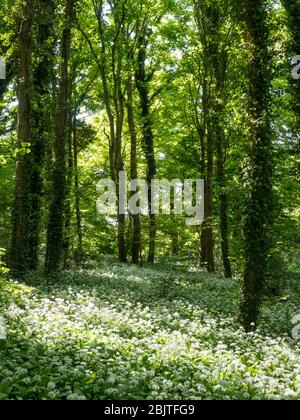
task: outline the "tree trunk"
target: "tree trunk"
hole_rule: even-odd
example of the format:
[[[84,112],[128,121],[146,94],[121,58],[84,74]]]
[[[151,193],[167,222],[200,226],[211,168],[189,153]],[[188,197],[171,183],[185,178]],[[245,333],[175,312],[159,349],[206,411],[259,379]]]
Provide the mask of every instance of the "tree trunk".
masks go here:
[[[271,80],[270,80],[268,44],[269,39],[266,21],[267,15],[267,0],[245,0],[245,32],[248,54],[248,70],[247,75],[249,104],[248,115],[249,137],[247,187],[248,197],[245,208],[244,236],[245,240],[245,264],[243,286],[243,296],[241,304],[241,321],[248,332],[257,322],[266,276],[267,257],[270,244],[272,220],[272,146],[269,109],[270,89]]]
[[[73,161],[74,169],[74,191],[75,205],[76,223],[77,245],[77,258],[81,258],[83,255],[83,244],[82,225],[80,205],[79,181],[78,162],[78,155],[77,132],[77,122],[76,111],[73,120],[72,126],[73,134],[73,155],[74,163]]]
[[[213,225],[213,187],[214,165],[214,154],[216,150],[216,160],[217,184],[219,192],[219,221],[220,225],[222,257],[224,269],[225,277],[231,277],[231,268],[229,256],[228,229],[228,202],[226,190],[226,181],[224,168],[225,158],[224,150],[225,146],[225,140],[222,117],[224,110],[224,89],[227,67],[227,54],[226,50],[227,46],[222,44],[222,36],[223,24],[226,18],[218,2],[199,1],[195,2],[195,14],[201,42],[204,52],[202,105],[203,111],[202,124],[204,128],[200,129],[201,147],[203,151],[203,144],[206,137],[206,157],[204,157],[205,149],[201,154],[204,161],[201,165],[205,180],[205,219],[203,225],[201,241],[202,259],[202,264],[206,265],[209,272],[214,272]]]
[[[72,199],[71,194],[72,194],[73,174],[73,143],[72,138],[73,132],[72,125],[73,121],[73,117],[71,111],[69,111],[69,117],[67,139],[67,168],[66,177],[65,200],[64,228],[64,246],[63,244],[64,252],[64,267],[67,268],[70,253],[71,235],[72,209],[71,203]]]
[[[117,192],[118,204],[118,245],[119,261],[125,263],[127,262],[126,232],[126,214],[121,214],[119,205],[120,201],[119,190],[119,173],[124,170],[124,164],[122,156],[122,134],[124,118],[124,108],[122,90],[121,86],[118,85],[118,100],[115,99],[115,103],[118,103],[118,106],[116,122],[116,148],[114,164],[116,165],[114,167],[115,171]]]
[[[137,169],[137,135],[134,118],[133,105],[133,89],[131,75],[130,77],[127,91],[128,95],[127,108],[128,124],[130,133],[131,143],[131,180],[135,180],[138,176]],[[140,239],[141,231],[140,216],[140,214],[132,215],[132,264],[139,264],[140,249],[141,241],[141,237]],[[134,195],[135,191],[130,194]]]
[[[65,164],[65,139],[66,123],[68,111],[69,88],[68,71],[69,58],[71,39],[71,26],[74,9],[74,0],[66,0],[65,21],[65,25],[63,30],[61,48],[61,61],[59,97],[57,111],[57,123],[54,153],[53,188],[52,199],[50,208],[47,237],[46,264],[46,271],[50,273],[54,272],[61,268],[63,253],[63,236],[64,214],[65,192],[65,177],[66,173]]]
[[[32,271],[37,268],[38,264],[39,237],[40,231],[41,208],[43,191],[43,169],[47,136],[45,127],[49,122],[49,115],[47,111],[47,105],[49,108],[50,84],[53,79],[53,42],[51,42],[54,14],[54,6],[53,1],[45,0],[40,0],[40,10],[42,22],[38,28],[38,53],[39,61],[33,75],[33,87],[35,94],[35,103],[32,112],[31,122],[32,126],[32,147],[31,151],[32,165],[32,169],[30,186],[31,198],[31,211],[29,225],[29,267]]]
[[[119,208],[119,180],[119,171],[124,171],[124,163],[122,157],[122,135],[124,119],[124,88],[122,85],[122,74],[124,58],[123,54],[124,50],[122,41],[124,41],[123,35],[125,30],[124,25],[124,20],[125,2],[116,2],[111,5],[112,18],[114,22],[114,27],[116,31],[113,35],[113,39],[111,47],[111,51],[108,52],[106,36],[106,26],[103,15],[104,11],[104,7],[103,2],[99,2],[95,9],[95,13],[98,24],[98,28],[99,40],[101,44],[101,59],[99,59],[87,34],[81,28],[81,31],[85,37],[98,66],[102,82],[104,103],[109,121],[110,134],[109,139],[109,151],[111,179],[115,182],[117,191],[118,206]],[[126,228],[126,215],[121,214],[118,210],[118,253],[120,262],[127,262],[127,254],[125,234]]]
[[[177,256],[178,256],[180,251],[179,242],[179,233],[177,227],[174,227],[174,231],[173,231],[171,236],[172,240],[172,256],[176,257]]]
[[[219,193],[219,217],[221,244],[222,258],[225,278],[232,278],[232,273],[229,252],[228,227],[228,198],[226,180],[224,165],[226,160],[225,143],[226,140],[223,125],[223,119],[225,95],[224,91],[227,68],[227,56],[226,52],[221,52],[220,48],[217,44],[215,47],[216,54],[214,54],[214,70],[216,82],[215,105],[214,127],[217,159],[216,165],[217,173],[217,181]]]
[[[13,274],[17,276],[22,276],[28,268],[28,240],[30,211],[31,205],[30,188],[31,158],[29,149],[31,140],[30,123],[30,112],[31,104],[30,91],[31,87],[30,82],[31,52],[32,23],[33,15],[33,5],[31,0],[25,0],[22,12],[22,18],[18,41],[19,60],[18,95],[18,121],[17,144],[15,194],[13,214],[12,239],[11,249],[10,266]]]
[[[154,146],[154,139],[152,127],[149,92],[149,83],[153,74],[146,74],[146,56],[147,40],[145,34],[140,36],[139,42],[138,63],[136,74],[136,84],[139,94],[142,122],[143,148],[147,163],[147,175],[149,210],[149,240],[148,263],[154,263],[155,259],[156,226],[156,217],[151,211],[151,202],[152,194],[151,181],[156,177],[156,164]]]
[[[213,190],[212,186],[214,169],[214,156],[213,135],[210,123],[210,114],[209,105],[210,101],[208,81],[208,73],[206,67],[204,70],[202,92],[202,105],[203,111],[202,122],[198,121],[198,131],[199,135],[201,156],[200,161],[200,166],[201,174],[204,180],[204,200],[204,220],[201,227],[200,254],[200,265],[206,268],[208,272],[215,272],[214,257],[213,229],[212,225],[213,217]]]
[[[119,213],[118,218],[118,245],[119,257],[119,261],[124,263],[127,262],[126,240],[126,216]]]
[[[226,191],[219,194],[220,206],[219,214],[220,222],[221,245],[223,266],[224,270],[224,274],[226,278],[231,278],[232,274],[231,265],[229,255],[228,229],[228,200]]]
[[[222,140],[223,136],[220,132],[217,141],[217,172],[219,192],[219,212],[220,228],[221,244],[222,258],[224,270],[224,274],[226,278],[231,278],[232,274],[231,265],[229,257],[228,227],[228,198],[226,190],[226,185],[224,169],[224,157],[222,145]]]
[[[200,262],[202,266],[206,268],[208,272],[215,272],[214,255],[213,226],[213,186],[214,164],[214,136],[212,120],[212,88],[213,90],[212,75],[213,68],[211,54],[215,28],[213,26],[213,6],[202,1],[198,0],[194,4],[195,15],[200,41],[203,49],[202,70],[199,75],[199,82],[202,89],[202,114],[199,118],[197,107],[195,110],[197,125],[197,129],[200,141],[201,157],[201,170],[204,181],[204,220],[201,227],[200,254]]]
[[[199,141],[200,159],[200,174],[201,178],[205,181],[206,175],[206,154],[205,139],[205,135],[206,115],[205,109],[204,107],[203,118],[202,122],[199,121],[198,113],[197,109],[195,109],[195,115],[197,127],[197,132]],[[207,241],[206,236],[205,221],[203,221],[200,230],[200,265],[206,268],[207,256]],[[206,202],[206,188],[205,190],[204,198]],[[205,93],[205,89],[203,89],[203,96],[204,98]],[[204,211],[205,209],[205,201],[204,203]],[[203,99],[202,103],[206,101]]]
[[[206,191],[205,202],[205,215],[204,228],[206,231],[206,253],[207,271],[211,273],[215,272],[214,257],[214,253],[213,230],[213,183],[214,161],[214,154],[213,135],[209,128],[208,130],[207,143],[207,170],[205,186]]]

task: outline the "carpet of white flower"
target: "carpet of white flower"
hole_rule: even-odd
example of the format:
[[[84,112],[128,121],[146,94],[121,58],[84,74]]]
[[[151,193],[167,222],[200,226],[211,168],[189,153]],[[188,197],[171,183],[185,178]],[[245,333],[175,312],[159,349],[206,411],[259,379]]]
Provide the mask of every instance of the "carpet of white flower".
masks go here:
[[[209,276],[194,269],[172,268],[171,264],[154,268],[139,268],[103,262],[101,268],[66,272],[56,284],[50,285],[40,276],[35,275],[28,279],[27,285],[4,279],[0,280],[1,298],[0,311],[7,321],[7,339],[0,341],[0,399],[240,399],[300,399],[300,382],[299,343],[291,338],[291,318],[299,312],[299,281],[297,294],[292,292],[296,284],[291,280],[285,296],[265,302],[260,329],[247,335],[236,322],[238,306],[239,286],[236,280],[225,280],[217,276]]]

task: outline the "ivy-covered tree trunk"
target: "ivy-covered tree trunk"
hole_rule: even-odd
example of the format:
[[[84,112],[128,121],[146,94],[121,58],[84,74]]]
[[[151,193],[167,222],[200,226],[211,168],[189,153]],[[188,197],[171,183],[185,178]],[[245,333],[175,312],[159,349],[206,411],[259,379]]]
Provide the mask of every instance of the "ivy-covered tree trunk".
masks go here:
[[[65,268],[67,267],[70,254],[71,236],[72,212],[72,196],[73,174],[73,142],[72,138],[73,132],[72,126],[73,120],[73,115],[69,109],[68,116],[69,114],[67,132],[66,138],[67,137],[66,151],[67,159],[66,177],[65,200],[64,228],[64,246],[63,244],[64,251],[64,255],[63,259]]]
[[[225,87],[228,63],[228,55],[221,42],[221,37],[222,17],[219,9],[217,9],[215,14],[214,25],[218,35],[214,38],[212,59],[214,70],[215,85],[214,94],[214,104],[213,131],[215,136],[216,154],[216,173],[217,187],[219,199],[219,219],[222,259],[225,278],[232,278],[232,272],[229,251],[228,224],[228,198],[226,176],[225,170],[226,154],[226,139],[224,129],[224,109],[226,102],[226,96]]]
[[[21,12],[22,14],[21,25],[18,38],[19,66],[18,85],[18,120],[17,143],[16,166],[15,196],[13,214],[12,239],[10,255],[10,266],[13,274],[17,276],[22,276],[28,268],[28,242],[29,224],[31,204],[30,189],[31,158],[30,151],[31,136],[30,127],[30,117],[31,99],[30,94],[31,84],[30,80],[31,76],[31,54],[32,32],[33,10],[33,4],[32,0],[26,0],[23,4]]]
[[[214,254],[213,227],[213,184],[214,162],[214,137],[211,128],[208,128],[207,143],[207,169],[205,181],[205,194],[204,215],[205,219],[203,224],[205,231],[205,241],[206,257],[206,261],[201,261],[206,263],[208,272],[212,273],[215,271]]]
[[[40,0],[38,4],[39,8],[38,13],[38,18],[40,22],[38,26],[37,43],[37,54],[39,58],[37,65],[33,73],[33,83],[34,99],[32,107],[31,125],[32,127],[32,145],[31,149],[32,169],[30,185],[31,199],[31,210],[29,226],[29,268],[33,270],[37,268],[38,264],[38,255],[40,230],[41,208],[43,192],[43,169],[46,143],[49,138],[46,127],[49,122],[49,109],[51,102],[49,105],[50,89],[50,85],[53,78],[53,42],[52,38],[54,14],[54,3],[50,0]]]
[[[172,229],[171,237],[172,243],[172,256],[179,256],[180,252],[179,236],[179,232],[177,226],[174,226]]]
[[[54,150],[53,187],[49,216],[47,235],[46,264],[45,267],[48,273],[54,272],[61,268],[63,253],[63,238],[64,216],[65,190],[66,177],[65,158],[65,146],[69,93],[69,74],[68,70],[71,38],[71,25],[74,12],[74,0],[66,0],[64,29],[63,30],[61,44],[61,57],[60,84],[57,111],[57,123]]]
[[[130,153],[131,173],[131,180],[135,180],[138,176],[137,167],[137,134],[134,117],[133,102],[133,88],[131,75],[128,84],[128,88],[127,90],[128,94],[127,107],[128,125],[130,133],[131,143]],[[140,216],[140,214],[132,215],[132,264],[138,264],[139,262],[141,241],[141,229]],[[132,191],[132,195],[136,194]]]
[[[195,105],[194,106],[194,120],[196,127],[199,144],[199,153],[200,151],[199,160],[199,168],[201,179],[205,180],[206,174],[206,146],[205,142],[206,138],[206,124],[207,112],[205,104],[206,102],[206,85],[204,82],[202,86],[202,81],[203,80],[199,80],[199,86],[198,90],[202,87],[202,101],[203,111],[200,119],[198,109],[200,105],[200,101],[198,97]],[[207,252],[206,229],[204,228],[204,224],[202,224],[199,230],[199,240],[200,244],[199,253],[199,262],[202,267],[206,269],[207,256]],[[206,198],[206,190],[205,193]],[[204,216],[205,219],[205,213]]]
[[[83,245],[82,222],[81,213],[80,198],[79,183],[78,160],[78,152],[77,129],[77,115],[75,110],[73,118],[72,129],[73,133],[72,137],[73,141],[73,155],[74,177],[74,194],[75,206],[76,224],[77,246],[76,254],[78,259],[81,259],[83,255]]]
[[[118,245],[119,261],[125,263],[127,262],[127,257],[126,236],[126,215],[122,214],[118,214]],[[119,198],[117,193],[118,201],[119,204]],[[118,189],[118,181],[116,184]]]
[[[145,34],[142,34],[139,39],[138,64],[136,74],[136,84],[139,95],[141,112],[142,124],[143,148],[147,163],[147,179],[148,189],[149,211],[149,238],[148,263],[154,263],[155,259],[156,226],[156,218],[154,214],[152,214],[151,208],[152,194],[151,181],[156,177],[156,163],[154,145],[154,137],[152,127],[149,90],[149,83],[152,77],[152,73],[147,74],[146,67],[146,56],[147,40]]]
[[[124,162],[122,154],[122,141],[124,118],[125,115],[124,98],[122,91],[121,78],[120,74],[116,77],[118,78],[117,87],[117,99],[115,96],[114,103],[119,105],[116,105],[117,116],[116,119],[116,139],[114,161],[114,168],[115,180],[117,192],[118,214],[118,243],[119,261],[124,263],[127,262],[126,232],[126,216],[120,209],[120,192],[119,173],[124,171]]]
[[[244,238],[245,242],[245,266],[243,284],[243,295],[241,305],[241,321],[247,331],[251,329],[252,324],[256,324],[260,310],[261,299],[265,283],[267,260],[270,243],[272,220],[272,138],[270,126],[269,103],[270,96],[271,72],[269,66],[269,59],[268,48],[269,38],[266,20],[267,14],[267,0],[245,0],[244,5],[244,14],[245,36],[248,58],[248,69],[247,76],[249,105],[248,114],[249,137],[247,173],[246,177],[247,199],[245,206]]]
[[[224,162],[225,158],[224,153],[224,145],[225,143],[223,127],[220,125],[216,125],[216,139],[217,161],[216,165],[217,167],[217,172],[219,195],[219,220],[220,226],[221,246],[223,266],[224,270],[224,274],[226,278],[231,278],[232,274],[231,265],[229,255],[228,225],[228,198],[224,166]]]

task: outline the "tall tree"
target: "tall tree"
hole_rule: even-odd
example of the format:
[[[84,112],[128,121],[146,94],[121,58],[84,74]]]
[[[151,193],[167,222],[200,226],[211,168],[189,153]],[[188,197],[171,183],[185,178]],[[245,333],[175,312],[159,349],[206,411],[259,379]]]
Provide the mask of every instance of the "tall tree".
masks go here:
[[[73,167],[74,163],[73,158],[73,128],[72,126],[73,122],[73,118],[72,111],[69,105],[67,121],[66,138],[66,175],[65,194],[64,227],[64,241],[63,248],[64,252],[63,259],[63,263],[64,267],[67,267],[70,253],[71,237],[72,211],[72,192],[73,176],[74,172]],[[70,82],[69,87],[70,91],[72,91],[72,87]]]
[[[216,177],[219,200],[219,218],[222,258],[225,278],[231,278],[232,274],[231,265],[229,255],[228,220],[228,198],[226,176],[225,170],[226,152],[226,139],[224,126],[225,122],[224,118],[226,101],[226,85],[228,69],[228,53],[227,49],[228,35],[228,28],[226,31],[226,22],[228,15],[222,6],[222,2],[214,2],[212,6],[211,20],[212,25],[215,29],[215,33],[211,41],[210,58],[213,68],[214,86],[212,91],[213,99],[213,109],[212,128],[214,135],[214,139],[216,151]]]
[[[126,225],[126,216],[122,210],[120,213],[119,180],[119,173],[124,170],[123,147],[123,130],[125,114],[125,103],[124,66],[127,54],[125,50],[126,38],[125,34],[126,0],[122,0],[114,2],[108,2],[104,10],[104,4],[103,0],[97,1],[92,2],[97,23],[98,35],[98,39],[100,43],[100,53],[98,57],[97,51],[86,31],[80,28],[90,48],[96,63],[98,67],[102,83],[103,95],[103,99],[108,119],[109,127],[109,147],[110,169],[111,179],[115,182],[117,194],[118,230],[118,252],[120,262],[127,262],[127,251],[125,235]],[[107,12],[110,16],[109,25],[107,23]]]
[[[49,120],[49,99],[51,96],[51,86],[54,76],[54,65],[53,61],[54,51],[53,29],[54,23],[54,4],[52,0],[39,0],[37,4],[38,7],[37,14],[38,27],[37,32],[37,47],[35,53],[37,57],[37,63],[33,72],[33,91],[34,95],[32,103],[31,124],[32,137],[31,146],[31,155],[32,167],[30,184],[31,206],[29,225],[29,269],[35,269],[38,264],[38,255],[40,230],[41,208],[43,192],[43,169],[46,146],[49,137],[47,134],[51,120]]]
[[[28,240],[30,208],[31,204],[30,195],[30,169],[31,165],[30,148],[31,137],[30,126],[30,113],[31,99],[30,95],[31,83],[31,54],[32,34],[33,12],[33,0],[27,0],[22,3],[21,12],[21,25],[18,38],[19,66],[18,85],[18,122],[17,143],[16,166],[15,198],[14,203],[12,237],[10,265],[13,273],[18,276],[24,274],[28,267]]]
[[[259,314],[262,295],[266,278],[266,269],[271,236],[272,216],[272,135],[270,125],[270,115],[269,108],[271,79],[270,74],[268,45],[269,47],[269,31],[267,25],[267,0],[244,0],[244,6],[243,17],[245,29],[245,38],[248,57],[248,66],[247,77],[249,106],[248,111],[248,123],[249,137],[247,171],[246,179],[247,197],[245,208],[244,238],[245,264],[243,284],[243,295],[241,305],[241,320],[246,329],[250,331],[252,323],[256,324]]]
[[[152,214],[151,208],[152,194],[151,181],[156,177],[156,165],[154,143],[154,138],[151,115],[151,104],[149,88],[149,84],[154,74],[152,70],[147,71],[146,64],[147,56],[148,34],[150,29],[146,27],[142,31],[138,38],[138,45],[137,68],[135,77],[137,89],[139,94],[141,114],[142,124],[142,134],[143,140],[142,144],[147,164],[147,175],[149,210],[149,238],[148,263],[154,263],[155,257],[156,224],[156,219],[155,214]]]
[[[214,25],[214,19],[215,9],[208,1],[194,0],[196,22],[202,50],[202,60],[201,65],[202,69],[199,75],[199,95],[202,91],[202,108],[200,122],[198,116],[198,132],[200,145],[201,161],[201,171],[204,178],[205,186],[204,221],[202,225],[201,236],[201,264],[207,268],[208,272],[214,272],[215,268],[214,257],[213,222],[213,186],[214,164],[214,139],[212,91],[213,87],[213,40],[215,28]]]
[[[77,127],[77,114],[76,109],[73,116],[72,128],[73,150],[73,156],[74,178],[74,193],[75,209],[76,225],[77,245],[77,249],[76,251],[78,259],[83,257],[83,242],[82,223],[80,201],[79,182],[78,159],[78,150]]]
[[[134,115],[133,96],[133,88],[132,75],[130,74],[128,83],[127,94],[127,109],[128,125],[130,133],[131,143],[130,152],[131,176],[131,180],[135,180],[138,176],[137,165],[137,133]],[[140,215],[136,214],[132,216],[133,225],[132,234],[132,264],[139,264],[141,241],[141,228]]]
[[[65,147],[69,97],[69,69],[68,71],[69,62],[71,39],[71,30],[74,13],[75,0],[66,0],[64,16],[64,25],[61,42],[61,52],[60,81],[59,94],[57,108],[57,113],[56,132],[54,150],[53,185],[52,196],[50,208],[47,235],[46,263],[45,266],[48,273],[54,272],[61,267],[63,252],[64,205],[65,201],[66,167]]]

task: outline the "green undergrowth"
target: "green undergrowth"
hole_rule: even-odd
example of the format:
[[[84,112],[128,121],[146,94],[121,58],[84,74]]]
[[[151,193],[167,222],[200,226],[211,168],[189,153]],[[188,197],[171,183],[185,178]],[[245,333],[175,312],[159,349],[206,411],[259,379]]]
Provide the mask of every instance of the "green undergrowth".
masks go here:
[[[38,273],[26,277],[26,284],[2,278],[0,282],[1,293],[0,310],[6,322],[6,339],[0,341],[0,399],[229,399],[300,399],[300,381],[299,343],[292,338],[293,318],[300,313],[299,296],[299,278],[291,275],[286,282],[286,290],[280,296],[265,300],[259,327],[256,331],[246,334],[237,322],[240,289],[238,280],[227,280],[219,276],[209,275],[186,263],[172,261],[145,268],[116,264],[112,259],[105,259],[98,263],[89,262],[88,268],[63,273],[53,281]]]

